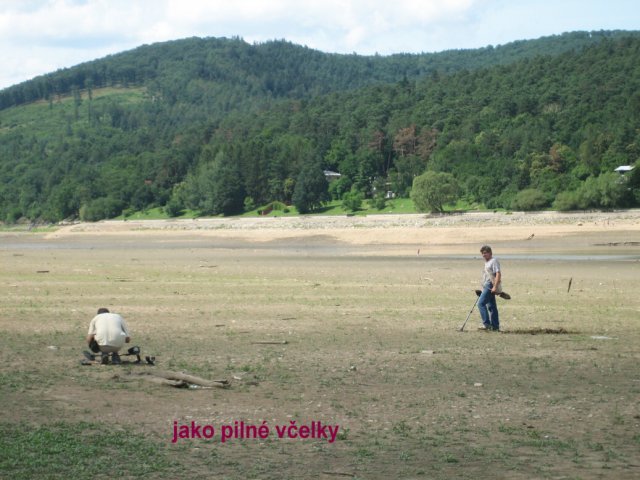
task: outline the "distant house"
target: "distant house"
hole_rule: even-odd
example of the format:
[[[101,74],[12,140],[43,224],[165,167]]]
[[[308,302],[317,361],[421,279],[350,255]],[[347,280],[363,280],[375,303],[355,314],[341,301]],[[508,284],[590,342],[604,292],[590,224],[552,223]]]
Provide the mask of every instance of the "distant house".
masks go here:
[[[396,194],[392,189],[392,183],[387,181],[384,185],[385,190],[383,190],[385,199],[391,199],[396,198]],[[372,188],[372,195],[374,196],[376,195],[378,190],[375,185]]]
[[[630,172],[634,169],[634,166],[627,165],[623,165],[618,167],[613,171],[620,173],[620,177],[618,178],[617,183],[621,184],[625,184],[629,181],[630,177],[628,174]]]
[[[324,170],[324,175],[328,183],[329,182],[330,182],[340,179],[341,175],[342,174],[332,171],[328,170]]]
[[[623,175],[629,172],[634,169],[634,166],[627,165],[623,165],[618,167],[613,171],[620,173],[622,175]]]

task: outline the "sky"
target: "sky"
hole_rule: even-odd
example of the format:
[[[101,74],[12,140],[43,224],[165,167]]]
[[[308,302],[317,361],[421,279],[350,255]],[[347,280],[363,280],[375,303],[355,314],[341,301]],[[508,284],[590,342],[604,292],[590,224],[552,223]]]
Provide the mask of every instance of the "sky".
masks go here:
[[[379,54],[435,52],[451,49],[477,48],[579,30],[640,30],[640,5],[637,0],[301,0],[0,0],[0,90],[43,74],[147,44],[190,37],[241,37],[250,44],[282,39],[325,52],[368,55]]]

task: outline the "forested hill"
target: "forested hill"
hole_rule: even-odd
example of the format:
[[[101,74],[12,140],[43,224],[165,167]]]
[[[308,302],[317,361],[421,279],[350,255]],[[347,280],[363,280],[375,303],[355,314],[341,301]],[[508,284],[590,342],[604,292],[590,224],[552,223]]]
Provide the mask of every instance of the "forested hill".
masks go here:
[[[45,75],[0,91],[0,109],[69,94],[76,90],[85,90],[117,85],[128,86],[147,86],[155,93],[160,93],[170,98],[177,98],[197,80],[224,85],[228,88],[254,96],[305,98],[334,91],[358,88],[369,84],[394,82],[405,78],[412,80],[432,73],[447,74],[465,69],[469,70],[503,64],[538,55],[553,55],[595,44],[602,40],[631,36],[640,36],[640,32],[601,31],[597,32],[575,32],[533,40],[512,42],[505,45],[471,50],[453,50],[439,53],[399,54],[388,56],[366,56],[329,54],[281,41],[251,45],[238,38],[193,38],[148,45]]]
[[[619,165],[634,165],[640,156],[640,39],[635,31],[570,34],[480,50],[386,57],[325,54],[284,42],[250,46],[240,40],[191,39],[148,46],[38,78],[0,92],[3,108],[0,112],[0,220],[11,222],[21,219],[54,221],[76,217],[95,220],[160,205],[174,216],[187,207],[205,214],[231,214],[273,201],[292,203],[302,212],[312,210],[330,196],[353,205],[359,196],[384,205],[383,191],[408,197],[415,178],[429,170],[454,187],[448,198],[493,207],[520,208],[538,207],[577,208],[632,206],[640,201],[638,167],[625,179],[610,172]],[[340,171],[341,179],[326,185],[323,169]]]

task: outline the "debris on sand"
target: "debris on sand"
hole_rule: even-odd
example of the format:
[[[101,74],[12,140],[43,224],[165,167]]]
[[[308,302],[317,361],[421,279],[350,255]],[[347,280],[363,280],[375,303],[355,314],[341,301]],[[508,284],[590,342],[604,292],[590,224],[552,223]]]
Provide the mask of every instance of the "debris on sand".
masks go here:
[[[130,378],[138,378],[155,383],[180,388],[221,388],[225,389],[230,387],[230,383],[227,379],[213,380],[209,380],[199,377],[179,372],[163,371],[145,372],[130,373]]]
[[[594,246],[609,246],[613,247],[620,246],[640,246],[640,242],[634,241],[626,241],[624,242],[618,242],[598,243],[594,244]]]
[[[571,332],[561,327],[559,328],[537,328],[523,329],[507,330],[503,330],[502,333],[509,334],[528,334],[532,335],[541,334],[563,334],[578,333],[576,332]]]

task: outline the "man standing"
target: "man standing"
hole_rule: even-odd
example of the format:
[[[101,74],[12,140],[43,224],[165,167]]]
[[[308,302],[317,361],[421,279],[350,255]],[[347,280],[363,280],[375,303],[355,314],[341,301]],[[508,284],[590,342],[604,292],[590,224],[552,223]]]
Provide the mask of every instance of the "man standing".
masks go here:
[[[109,353],[112,353],[112,364],[121,364],[120,357],[118,353],[123,346],[131,340],[127,325],[122,317],[118,314],[112,313],[106,308],[100,308],[90,324],[86,341],[93,353],[101,352],[101,364],[108,364]]]
[[[489,331],[500,331],[499,316],[496,300],[496,294],[502,293],[501,278],[502,278],[500,265],[497,259],[493,257],[491,247],[487,245],[483,245],[480,250],[485,262],[482,279],[482,290],[478,302],[478,307],[483,324],[479,329]]]

